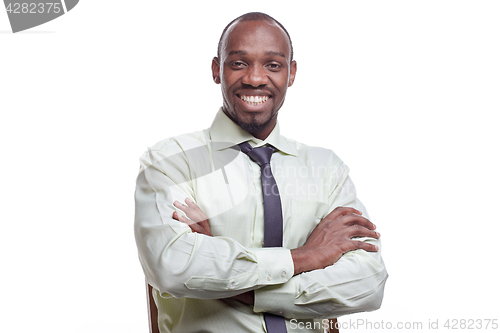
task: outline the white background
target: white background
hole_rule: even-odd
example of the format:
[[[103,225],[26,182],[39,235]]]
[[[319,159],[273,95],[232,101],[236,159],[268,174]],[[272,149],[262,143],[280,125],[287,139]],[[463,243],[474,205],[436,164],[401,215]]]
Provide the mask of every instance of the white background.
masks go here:
[[[309,144],[330,147],[349,165],[360,196],[382,234],[384,259],[390,276],[381,310],[340,318],[341,322],[370,319],[373,323],[422,322],[425,329],[430,321],[438,320],[441,328],[447,319],[499,319],[498,255],[499,245],[499,118],[494,114],[500,112],[500,1],[259,1],[245,2],[227,1],[185,2],[112,0],[102,1],[82,0],[72,11],[58,19],[22,33],[12,35],[6,12],[0,9],[0,42],[1,248],[0,301],[3,307],[0,332],[147,332],[147,319],[144,280],[137,256],[133,232],[133,197],[139,157],[147,147],[164,138],[208,127],[221,103],[220,87],[212,82],[210,66],[222,28],[232,19],[248,11],[264,11],[283,23],[292,37],[298,69],[295,85],[290,90],[279,117],[284,135]]]

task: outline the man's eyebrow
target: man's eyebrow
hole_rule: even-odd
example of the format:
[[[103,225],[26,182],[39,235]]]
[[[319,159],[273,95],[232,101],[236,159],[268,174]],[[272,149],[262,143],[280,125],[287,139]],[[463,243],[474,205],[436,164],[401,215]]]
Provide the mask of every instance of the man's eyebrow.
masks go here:
[[[239,50],[235,50],[237,51],[230,51],[228,54],[228,56],[233,55],[246,55],[247,53],[247,51]]]
[[[235,55],[244,55],[248,54],[248,52],[243,50],[233,50],[235,51],[230,51],[228,54],[228,56]],[[286,58],[284,54],[284,53],[276,51],[267,51],[266,50],[265,55],[270,55],[279,56],[285,58]]]
[[[272,55],[279,56],[285,58],[285,57],[284,53],[275,51],[268,51],[264,54],[267,55]]]

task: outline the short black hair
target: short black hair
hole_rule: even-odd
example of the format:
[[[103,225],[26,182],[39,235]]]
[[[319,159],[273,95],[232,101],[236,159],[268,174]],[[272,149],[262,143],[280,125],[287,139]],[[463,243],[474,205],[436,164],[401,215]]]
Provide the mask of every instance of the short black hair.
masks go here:
[[[290,63],[293,59],[293,48],[291,39],[289,34],[285,27],[279,22],[275,19],[269,15],[264,13],[258,12],[249,12],[238,17],[229,23],[224,29],[219,40],[217,52],[217,56],[220,60],[220,55],[222,40],[228,29],[234,22],[239,21],[266,21],[275,22],[286,34],[289,40],[291,49],[291,54]]]

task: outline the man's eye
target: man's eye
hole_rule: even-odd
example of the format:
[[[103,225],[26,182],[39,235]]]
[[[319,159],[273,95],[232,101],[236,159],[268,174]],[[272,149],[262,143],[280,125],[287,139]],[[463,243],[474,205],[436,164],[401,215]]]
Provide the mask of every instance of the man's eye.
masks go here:
[[[234,62],[233,63],[232,61],[231,66],[238,67],[243,67],[245,64],[243,62],[236,61]]]
[[[273,63],[269,64],[268,67],[272,70],[277,70],[281,68],[281,65]]]

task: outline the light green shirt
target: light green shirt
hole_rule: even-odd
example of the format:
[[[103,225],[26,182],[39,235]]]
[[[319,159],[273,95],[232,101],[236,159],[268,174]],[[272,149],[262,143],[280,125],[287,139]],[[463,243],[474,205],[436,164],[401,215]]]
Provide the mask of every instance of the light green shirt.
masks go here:
[[[293,276],[294,268],[290,250],[302,246],[314,228],[328,213],[338,206],[350,206],[362,211],[364,216],[368,216],[364,207],[357,198],[354,186],[348,175],[349,168],[330,150],[307,146],[281,136],[278,124],[264,142],[255,138],[231,121],[220,109],[210,129],[163,140],[152,147],[141,157],[141,170],[137,182],[135,231],[140,260],[148,281],[155,289],[154,296],[159,312],[159,325],[161,332],[266,332],[262,312],[270,312],[286,317],[289,332],[319,332],[319,318],[332,318],[355,312],[375,310],[380,306],[387,275],[380,252],[370,253],[360,250],[348,252],[333,266]],[[263,248],[264,213],[259,166],[233,146],[247,140],[253,146],[271,145],[277,149],[271,159],[271,168],[280,192],[283,216],[283,248]],[[213,237],[195,233],[186,225],[172,218],[174,200],[184,202],[186,197],[192,199],[208,216]],[[254,307],[236,301],[223,299],[251,290],[255,291]],[[379,239],[359,238],[365,241],[381,247]]]

